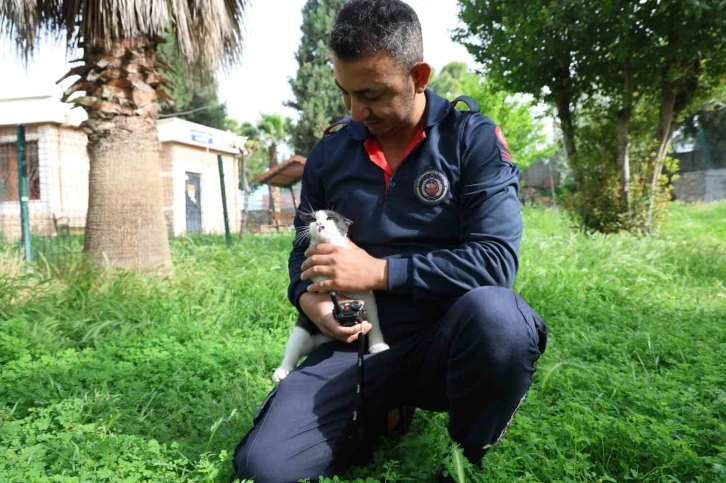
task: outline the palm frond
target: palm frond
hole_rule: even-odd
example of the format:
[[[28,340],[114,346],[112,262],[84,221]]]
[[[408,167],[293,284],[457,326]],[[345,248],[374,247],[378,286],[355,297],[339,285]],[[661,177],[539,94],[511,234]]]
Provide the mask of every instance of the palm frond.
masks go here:
[[[243,18],[250,0],[3,0],[0,4],[0,37],[4,37],[17,44],[18,51],[26,57],[31,56],[43,34],[64,35],[69,49],[107,46],[118,40],[140,37],[163,39],[170,33],[175,39],[183,56],[191,63],[200,62],[212,68],[220,64],[227,66],[237,62],[241,53],[244,27]]]

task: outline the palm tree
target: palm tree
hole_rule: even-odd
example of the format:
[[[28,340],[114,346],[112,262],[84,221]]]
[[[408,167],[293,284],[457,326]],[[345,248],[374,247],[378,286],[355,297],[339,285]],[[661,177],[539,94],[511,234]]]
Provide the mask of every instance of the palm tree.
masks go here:
[[[71,76],[80,76],[63,94],[62,100],[84,108],[89,118],[81,125],[88,137],[88,153],[90,161],[89,197],[84,250],[98,260],[106,260],[113,266],[144,269],[171,266],[167,228],[162,206],[163,196],[160,172],[160,147],[156,124],[161,101],[170,99],[165,90],[170,84],[160,71],[169,67],[156,56],[158,46],[167,37],[173,38],[184,58],[190,63],[214,70],[221,62],[230,65],[238,60],[242,42],[242,18],[249,0],[147,0],[143,2],[126,2],[102,0],[15,0],[0,2],[0,35],[16,42],[17,49],[27,61],[43,33],[65,36],[69,53],[82,48],[82,55],[78,62],[59,82]],[[70,97],[81,91],[83,96]]]
[[[289,139],[291,130],[291,119],[283,117],[277,114],[262,114],[261,118],[258,123],[257,127],[268,152],[269,165],[269,169],[273,169],[278,163],[278,150],[279,144],[285,142]],[[280,222],[280,188],[269,185],[270,196],[269,199],[269,205],[271,220],[271,224],[277,226]]]
[[[237,134],[236,148],[240,151],[239,176],[239,189],[243,191],[244,195],[242,214],[240,224],[240,237],[244,236],[248,230],[248,215],[249,199],[251,194],[251,190],[249,182],[250,162],[258,151],[263,147],[259,138],[260,132],[256,126],[249,122],[245,121],[240,125],[235,121],[227,119],[227,123],[232,131]]]

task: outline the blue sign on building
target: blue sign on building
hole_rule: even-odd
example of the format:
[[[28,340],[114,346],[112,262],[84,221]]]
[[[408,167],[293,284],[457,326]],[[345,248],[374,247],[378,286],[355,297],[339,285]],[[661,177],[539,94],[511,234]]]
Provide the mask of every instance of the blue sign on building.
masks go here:
[[[191,130],[191,137],[192,141],[210,145],[213,144],[213,138],[212,134],[201,131],[195,130]]]

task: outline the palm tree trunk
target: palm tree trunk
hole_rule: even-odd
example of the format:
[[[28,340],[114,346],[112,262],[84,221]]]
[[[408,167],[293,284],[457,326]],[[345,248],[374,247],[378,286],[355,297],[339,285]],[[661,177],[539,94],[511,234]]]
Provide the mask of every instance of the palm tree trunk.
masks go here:
[[[281,196],[280,189],[281,188],[269,185],[270,193],[270,202],[271,224],[277,227],[280,223],[280,210]]]
[[[170,265],[170,253],[166,225],[162,209],[162,187],[159,162],[159,143],[155,125],[137,117],[118,116],[114,121],[115,129],[104,135],[90,135],[88,145],[90,163],[89,184],[89,203],[86,227],[85,250],[105,257],[111,265],[136,268],[151,268]]]
[[[244,196],[243,208],[241,217],[240,236],[244,236],[248,230],[248,210],[250,194],[250,189],[247,177],[247,172],[248,156],[241,152],[240,184],[241,184],[240,188],[243,190]]]
[[[164,79],[156,72],[155,43],[144,38],[115,42],[110,48],[88,48],[83,60],[84,64],[75,73],[82,76],[64,95],[64,99],[77,90],[85,90],[87,95],[72,101],[85,107],[89,117],[82,127],[88,135],[87,149],[90,161],[89,186],[89,203],[87,217],[84,250],[100,262],[106,261],[111,266],[138,269],[154,269],[171,266],[167,227],[163,213],[162,180],[160,174],[160,145],[157,132],[158,97]]]
[[[270,220],[270,224],[276,227],[280,224],[280,205],[281,201],[280,190],[279,188],[268,184],[270,194],[269,199]],[[278,165],[276,144],[273,143],[269,149],[269,169],[272,169]]]

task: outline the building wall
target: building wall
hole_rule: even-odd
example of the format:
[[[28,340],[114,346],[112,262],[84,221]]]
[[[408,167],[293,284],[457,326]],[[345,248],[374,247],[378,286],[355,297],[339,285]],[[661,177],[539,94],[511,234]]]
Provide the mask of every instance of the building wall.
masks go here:
[[[726,199],[726,169],[713,169],[705,171],[704,175],[704,201],[714,201]]]
[[[550,188],[559,186],[560,182],[560,175],[555,166],[539,161],[521,172],[521,185],[536,188]]]
[[[89,164],[86,135],[75,127],[52,124],[26,125],[26,141],[37,141],[41,200],[30,200],[28,205],[32,233],[43,236],[57,235],[56,224],[68,225],[73,231],[82,230],[85,226],[88,198],[88,184]],[[202,209],[202,223],[204,232],[224,233],[224,223],[216,151],[170,141],[162,143],[161,160],[164,212],[169,233],[182,234],[186,228],[186,212],[184,184],[185,171],[201,173]],[[225,181],[230,229],[235,232],[239,232],[240,214],[240,204],[238,184],[237,159],[230,154],[224,154]],[[19,202],[0,202],[0,241],[16,241],[21,235]],[[0,126],[0,143],[16,141],[16,126]]]
[[[704,199],[705,192],[704,177],[704,171],[693,171],[681,173],[679,178],[674,183],[674,195],[677,200],[688,202],[700,201]]]
[[[53,181],[53,173],[50,167],[51,160],[55,154],[54,149],[53,125],[29,125],[25,127],[25,136],[26,142],[38,142],[38,171],[40,179],[40,199],[27,201],[31,228],[31,233],[41,235],[52,235],[54,232],[53,217],[51,208],[53,199],[56,194],[56,187]],[[20,212],[20,201],[5,201],[0,204],[0,240],[13,241],[20,239],[21,235]],[[1,126],[0,131],[0,143],[16,143],[16,126]]]
[[[165,180],[165,211],[173,213],[171,225],[174,234],[183,234],[186,230],[186,172],[200,174],[202,215],[202,228],[205,233],[224,234],[224,219],[217,156],[215,152],[196,147],[168,141],[163,148],[162,164],[164,168],[162,176]],[[223,164],[228,216],[230,231],[239,233],[240,215],[240,203],[238,193],[238,178],[237,159],[229,154],[223,154]],[[169,170],[172,158],[173,164],[170,175]]]
[[[58,185],[57,191],[58,195],[54,201],[54,205],[60,215],[68,217],[70,225],[84,227],[88,203],[88,182],[90,165],[87,150],[87,138],[84,133],[72,128],[60,127],[56,130],[58,155],[55,159],[51,168],[57,172],[56,178]]]
[[[726,199],[726,169],[706,169],[708,170],[695,171],[680,173],[680,178],[674,182],[674,190],[676,199],[686,202],[703,201],[714,201]]]

